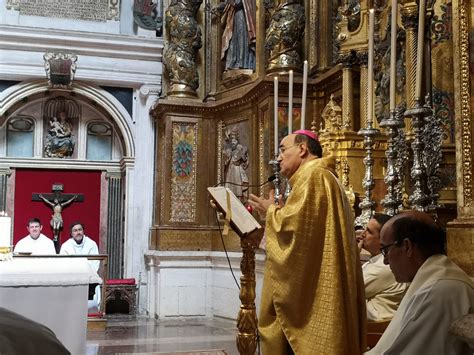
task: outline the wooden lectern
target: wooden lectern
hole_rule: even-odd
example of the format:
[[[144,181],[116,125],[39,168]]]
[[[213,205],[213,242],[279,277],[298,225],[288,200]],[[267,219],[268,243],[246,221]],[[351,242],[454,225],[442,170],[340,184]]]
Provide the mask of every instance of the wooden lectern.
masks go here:
[[[255,299],[256,294],[255,263],[255,250],[258,246],[264,231],[262,227],[241,202],[228,188],[222,187],[209,187],[208,190],[218,210],[224,214],[227,222],[232,228],[241,238],[242,257],[240,265],[241,272],[240,283],[241,284],[239,297],[241,301],[241,304],[237,319],[238,334],[236,340],[238,349],[240,354],[251,355],[255,354],[257,346],[257,328],[258,324],[256,312]]]

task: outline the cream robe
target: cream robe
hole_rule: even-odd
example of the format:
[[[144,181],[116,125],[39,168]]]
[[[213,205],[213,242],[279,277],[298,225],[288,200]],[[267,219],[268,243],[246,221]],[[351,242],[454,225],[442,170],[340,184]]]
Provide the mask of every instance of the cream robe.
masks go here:
[[[405,293],[408,288],[408,284],[404,283],[397,283],[390,269],[389,265],[384,265],[383,254],[378,254],[372,258],[362,266],[363,275],[365,287],[365,292],[367,303],[367,319],[373,321],[380,321],[392,319]]]
[[[292,190],[284,207],[270,206],[266,216],[266,243],[267,258],[265,266],[259,327],[264,355],[276,355],[288,353],[288,341],[295,354],[359,354],[365,350],[365,329],[366,317],[364,289],[358,252],[354,235],[353,218],[343,189],[333,173],[335,164],[334,157],[311,160],[302,165],[290,180]]]
[[[366,353],[371,355],[386,354],[405,354],[409,355],[422,354],[438,355],[470,354],[465,345],[459,340],[448,334],[449,327],[453,321],[464,315],[474,312],[474,284],[468,275],[444,255],[437,255],[429,257],[416,274],[393,319],[374,349]]]

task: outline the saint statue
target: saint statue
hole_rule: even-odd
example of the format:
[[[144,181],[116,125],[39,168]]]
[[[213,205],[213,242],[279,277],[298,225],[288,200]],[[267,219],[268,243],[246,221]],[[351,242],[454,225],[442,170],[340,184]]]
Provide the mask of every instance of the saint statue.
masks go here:
[[[72,125],[67,119],[67,115],[65,111],[61,111],[56,115],[59,117],[53,117],[49,122],[50,127],[48,131],[48,135],[46,137],[45,152],[47,157],[57,157],[62,158],[72,156],[74,150],[75,142],[74,136],[72,134]]]
[[[247,186],[249,181],[246,171],[248,168],[248,148],[240,143],[239,138],[239,131],[237,127],[234,127],[230,132],[226,132],[225,147],[223,151],[224,159],[224,176],[225,186],[229,188],[240,200],[245,201],[244,192],[248,190]]]
[[[221,22],[225,27],[222,36],[221,55],[221,59],[225,61],[225,70],[236,69],[255,69],[256,26],[255,25],[255,1],[251,0],[227,0],[219,5],[217,9],[222,13]]]

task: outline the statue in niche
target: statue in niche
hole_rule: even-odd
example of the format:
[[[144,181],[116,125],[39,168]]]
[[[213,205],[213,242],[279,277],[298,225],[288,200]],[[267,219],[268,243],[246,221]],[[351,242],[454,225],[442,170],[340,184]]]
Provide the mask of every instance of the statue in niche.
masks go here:
[[[223,152],[224,160],[224,178],[225,186],[229,188],[243,203],[246,199],[244,194],[248,189],[248,184],[249,182],[246,170],[248,169],[248,148],[244,145],[240,143],[238,127],[233,127],[230,132],[226,130],[225,135],[225,144]]]
[[[49,122],[50,128],[49,128],[44,150],[47,157],[56,157],[60,158],[69,157],[73,155],[75,144],[75,139],[72,133],[72,126],[67,117],[67,113],[64,111],[59,111]]]
[[[249,0],[227,0],[219,4],[216,10],[221,16],[221,22],[225,27],[222,35],[221,54],[221,59],[225,61],[225,70],[240,69],[248,69],[255,70],[256,64],[256,50],[255,1]]]

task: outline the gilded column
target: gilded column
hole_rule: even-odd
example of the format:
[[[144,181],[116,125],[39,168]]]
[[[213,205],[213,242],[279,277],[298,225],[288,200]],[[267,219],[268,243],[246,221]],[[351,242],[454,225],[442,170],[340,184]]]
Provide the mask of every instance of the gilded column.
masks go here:
[[[471,15],[473,7],[472,0],[453,0],[453,28],[454,50],[453,54],[454,62],[455,104],[455,117],[456,172],[457,178],[457,218],[452,222],[448,224],[447,233],[447,250],[450,257],[472,277],[474,273],[474,202],[473,198],[474,182],[473,178],[474,172],[472,147],[474,130],[471,116],[473,108],[472,98],[474,94],[472,84],[474,78],[472,74],[474,69],[472,47],[473,43],[470,39],[470,35],[474,30],[473,19]]]
[[[401,11],[402,23],[406,32],[406,97],[407,107],[410,108],[415,107],[415,97],[416,75],[417,49],[418,9],[416,2],[409,1],[401,1]],[[405,124],[407,135],[411,136],[413,128],[411,119],[405,119]]]
[[[368,57],[367,52],[360,52],[358,56],[360,67],[360,127],[367,127],[368,103],[368,66],[367,68]]]
[[[350,53],[342,57],[340,61],[342,62],[343,66],[342,89],[342,130],[354,130],[353,103],[354,92],[353,91],[353,65],[357,63],[357,59],[354,52],[350,52]]]

